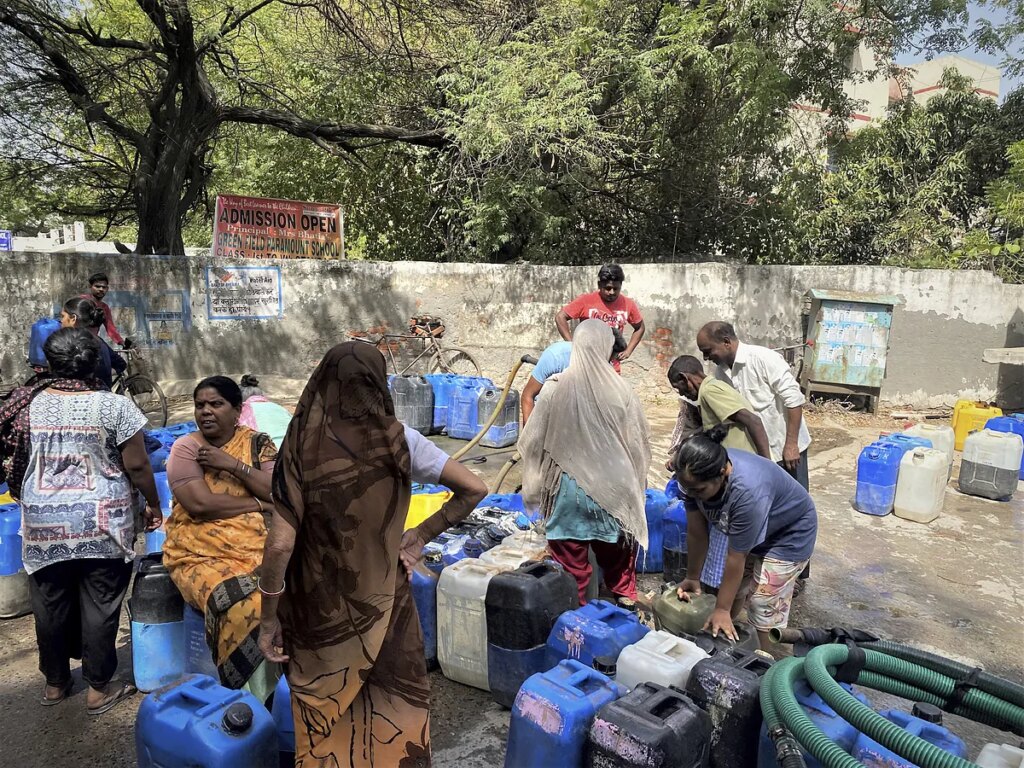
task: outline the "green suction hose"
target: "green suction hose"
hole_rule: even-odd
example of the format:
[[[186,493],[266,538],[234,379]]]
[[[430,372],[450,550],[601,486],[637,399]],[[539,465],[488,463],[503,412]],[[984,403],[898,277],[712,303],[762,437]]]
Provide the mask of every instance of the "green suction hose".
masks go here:
[[[815,647],[803,658],[788,658],[777,663],[767,672],[761,687],[760,700],[768,732],[780,746],[790,734],[827,768],[863,768],[862,764],[838,747],[813,723],[794,696],[795,685],[802,679],[845,720],[874,740],[921,768],[969,768],[975,764],[950,754],[900,728],[858,701],[833,678],[837,669],[847,662],[850,652],[848,645],[831,644]],[[856,683],[915,701],[927,702],[947,709],[959,684],[972,670],[964,665],[893,643],[879,641],[863,643],[864,664]],[[1024,736],[1024,708],[1018,704],[1021,686],[979,672],[952,712]]]

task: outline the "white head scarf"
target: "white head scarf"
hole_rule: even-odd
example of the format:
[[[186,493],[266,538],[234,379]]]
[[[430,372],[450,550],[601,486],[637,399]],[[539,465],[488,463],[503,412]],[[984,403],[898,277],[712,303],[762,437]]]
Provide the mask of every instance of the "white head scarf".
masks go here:
[[[614,338],[610,327],[600,320],[590,319],[582,322],[574,332],[569,368],[544,382],[543,394],[525,427],[518,447],[523,458],[523,499],[530,508],[538,508],[556,495],[562,472],[572,477],[586,494],[619,522],[624,531],[646,548],[648,535],[644,508],[646,481],[651,456],[648,425],[637,397],[630,385],[617,374],[609,363]]]

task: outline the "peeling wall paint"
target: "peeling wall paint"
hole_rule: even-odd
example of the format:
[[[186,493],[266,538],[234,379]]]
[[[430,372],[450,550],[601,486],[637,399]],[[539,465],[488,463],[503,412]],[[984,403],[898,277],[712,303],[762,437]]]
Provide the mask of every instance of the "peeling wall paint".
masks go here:
[[[0,264],[9,299],[0,309],[0,350],[4,374],[18,379],[23,373],[29,325],[72,295],[85,291],[87,275],[102,269],[110,275],[112,300],[129,296],[129,306],[115,309],[131,334],[156,349],[149,355],[156,371],[172,391],[186,391],[194,380],[217,372],[232,376],[248,372],[304,380],[324,351],[353,332],[401,331],[412,314],[430,313],[446,318],[448,344],[466,347],[489,375],[500,381],[523,353],[536,354],[558,339],[553,320],[555,312],[579,293],[594,289],[597,268],[518,265],[348,262],[301,260],[247,262],[256,266],[281,266],[284,311],[282,319],[208,321],[205,268],[216,264],[212,257],[129,257],[113,255],[8,253]],[[676,354],[695,354],[695,333],[703,323],[717,318],[734,322],[743,341],[780,347],[802,341],[802,296],[811,288],[897,294],[905,303],[894,311],[888,369],[882,392],[884,401],[913,405],[949,403],[961,396],[991,398],[999,394],[1006,405],[1024,406],[1024,369],[982,363],[983,348],[1024,345],[1024,286],[1006,285],[988,273],[865,267],[790,267],[701,264],[626,265],[625,293],[640,303],[648,329],[644,341],[622,371],[645,394],[671,395],[664,374]],[[170,339],[160,332],[161,322],[174,329]]]

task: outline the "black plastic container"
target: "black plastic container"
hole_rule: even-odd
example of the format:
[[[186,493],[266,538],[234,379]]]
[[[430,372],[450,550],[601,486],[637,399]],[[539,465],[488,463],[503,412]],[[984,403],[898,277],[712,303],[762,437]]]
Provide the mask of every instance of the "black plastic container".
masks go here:
[[[494,701],[510,709],[522,683],[533,674],[546,671],[546,640],[560,614],[578,608],[578,589],[574,578],[555,562],[527,562],[517,570],[496,574],[487,585],[486,606],[488,649],[488,682]]]
[[[162,562],[162,553],[155,553],[142,557],[138,572],[135,577],[130,600],[131,621],[146,624],[158,624],[184,621],[184,601],[179,591],[172,581],[166,568]]]
[[[644,682],[624,697],[602,707],[590,728],[587,743],[585,765],[589,768],[705,768],[709,766],[710,742],[712,728],[711,717],[680,690]]]
[[[710,715],[712,723],[710,759],[710,768],[734,768],[757,765],[759,731],[763,720],[759,700],[759,693],[762,678],[774,662],[772,658],[759,652],[739,654],[720,652],[697,664],[692,671],[685,690],[696,704]]]

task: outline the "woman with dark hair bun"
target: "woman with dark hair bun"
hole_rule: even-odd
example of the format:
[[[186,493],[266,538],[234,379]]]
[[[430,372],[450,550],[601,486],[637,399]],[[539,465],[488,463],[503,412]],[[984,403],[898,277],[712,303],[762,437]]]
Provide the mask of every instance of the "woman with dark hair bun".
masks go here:
[[[280,671],[263,660],[257,645],[261,606],[255,573],[261,564],[272,506],[271,479],[278,451],[267,435],[238,424],[244,398],[238,384],[228,377],[214,376],[201,380],[194,390],[195,420],[200,430],[174,442],[167,464],[168,481],[173,492],[172,512],[166,527],[163,561],[188,604],[206,615],[207,637],[224,686],[248,690],[265,702],[273,691]]]
[[[112,385],[114,372],[120,373],[127,369],[127,362],[107,345],[99,336],[99,331],[104,322],[105,316],[103,311],[88,298],[77,297],[66,300],[61,312],[60,319],[62,328],[83,328],[94,336],[97,342],[98,357],[95,372],[96,377],[109,389]]]
[[[770,460],[744,450],[722,447],[729,427],[720,425],[683,441],[676,458],[676,478],[686,498],[688,558],[686,579],[678,586],[680,600],[701,592],[700,577],[708,550],[710,524],[728,537],[726,563],[715,607],[706,626],[715,636],[722,631],[731,639],[738,638],[732,619],[743,604],[735,598],[749,589],[746,605],[749,621],[757,631],[763,650],[769,650],[768,631],[787,626],[795,582],[811,557],[816,539],[817,513],[811,497],[789,473]]]
[[[39,701],[44,707],[58,704],[70,695],[72,684],[70,658],[82,658],[82,676],[89,687],[85,703],[89,714],[102,714],[136,690],[131,684],[112,682],[117,667],[116,640],[122,602],[131,577],[139,491],[144,496],[146,529],[153,530],[161,524],[159,501],[142,434],[147,419],[129,398],[107,392],[93,376],[100,356],[99,340],[82,328],[60,328],[43,345],[51,376],[34,388],[17,390],[0,409],[0,453],[7,482],[22,506],[23,559],[28,573],[40,662],[46,682]]]

